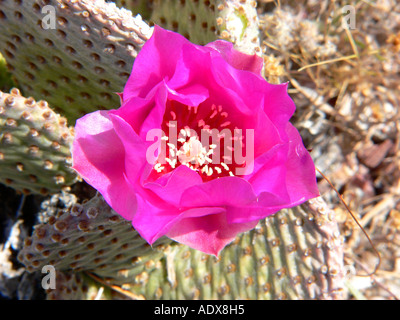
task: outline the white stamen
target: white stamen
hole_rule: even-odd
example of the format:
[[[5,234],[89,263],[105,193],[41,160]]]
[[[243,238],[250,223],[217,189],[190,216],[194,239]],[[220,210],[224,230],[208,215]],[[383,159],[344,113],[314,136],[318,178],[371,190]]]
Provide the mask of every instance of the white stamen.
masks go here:
[[[179,160],[182,164],[190,163],[196,166],[202,166],[205,162],[205,158],[207,153],[206,149],[199,140],[197,136],[192,136],[189,140],[183,143],[182,147],[178,150],[176,154]],[[196,170],[196,168],[192,166],[189,166],[191,169]]]
[[[222,161],[221,166],[227,171],[229,171],[229,167],[223,162]]]
[[[224,123],[219,126],[221,127],[225,127],[230,125],[232,123],[229,121],[228,121],[224,122]]]
[[[211,119],[215,117],[218,113],[219,112],[215,110],[209,118]]]
[[[167,164],[172,168],[175,168],[178,162],[197,172],[200,172],[211,177],[214,173],[221,174],[225,170],[231,176],[235,176],[227,164],[232,162],[232,157],[226,156],[221,157],[223,161],[218,167],[214,166],[210,167],[213,161],[211,157],[218,146],[217,144],[212,144],[207,147],[203,146],[195,131],[188,126],[184,126],[179,132],[179,136],[177,140],[180,144],[168,143],[169,137],[163,135],[160,139],[166,141],[169,148],[169,156],[165,159]],[[228,118],[228,112],[223,111],[222,105],[211,104],[211,115],[208,115],[206,120],[211,119],[218,119],[220,128],[224,128],[232,125],[231,121],[220,121],[219,119]],[[211,132],[211,126],[207,124],[204,119],[196,119],[198,128],[206,131]],[[172,120],[166,122],[166,126],[170,128],[176,128],[177,113],[169,110]],[[192,111],[197,115],[199,106],[191,106],[187,105],[189,115]],[[158,163],[153,168],[160,173],[166,168]],[[226,138],[226,133],[218,134],[218,139]],[[233,141],[242,140],[244,137],[236,137],[232,138],[229,136]],[[234,151],[232,147],[226,146],[230,151]],[[219,114],[224,118],[218,118]],[[193,119],[194,115],[188,118]]]
[[[162,171],[165,167],[160,164],[162,163],[157,163],[154,167],[154,169],[158,172],[162,172]]]

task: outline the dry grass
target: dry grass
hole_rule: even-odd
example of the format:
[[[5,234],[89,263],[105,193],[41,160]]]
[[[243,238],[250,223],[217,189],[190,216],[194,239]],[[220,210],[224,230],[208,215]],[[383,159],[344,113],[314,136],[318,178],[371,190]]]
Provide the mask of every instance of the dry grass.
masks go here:
[[[400,298],[400,181],[399,150],[400,130],[399,115],[400,79],[400,5],[396,0],[360,1],[310,1],[259,1],[259,7],[266,65],[266,76],[273,82],[291,81],[290,92],[297,105],[295,122],[318,167],[324,172],[340,192],[367,232],[381,255],[382,263],[378,272],[372,277],[359,277],[373,270],[378,260],[367,239],[349,215],[327,182],[321,179],[319,185],[322,194],[335,209],[345,238],[346,262],[349,272],[348,299],[391,299]],[[342,24],[343,14],[342,9],[346,4],[355,8],[355,29],[347,28]]]

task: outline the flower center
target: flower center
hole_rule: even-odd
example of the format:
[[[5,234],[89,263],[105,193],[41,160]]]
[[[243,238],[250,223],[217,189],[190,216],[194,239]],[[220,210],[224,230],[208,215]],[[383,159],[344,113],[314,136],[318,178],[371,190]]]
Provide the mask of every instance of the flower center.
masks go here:
[[[233,126],[228,114],[222,107],[214,104],[210,107],[202,103],[198,107],[187,106],[175,101],[170,101],[167,106],[162,125],[162,130],[165,135],[161,138],[165,145],[164,152],[161,152],[152,170],[156,177],[168,173],[180,165],[184,165],[197,172],[202,177],[203,181],[207,181],[224,176],[234,176],[235,168],[239,167],[243,167],[244,164],[237,164],[232,153],[236,148],[236,144],[240,144],[240,152],[244,144],[242,143],[243,137],[238,137],[235,133],[238,128]]]
[[[209,153],[197,137],[190,137],[188,141],[184,142],[181,148],[177,151],[177,155],[178,159],[181,164],[186,165],[193,169],[196,168],[193,166],[199,166],[203,165],[207,161],[212,161],[207,157]]]

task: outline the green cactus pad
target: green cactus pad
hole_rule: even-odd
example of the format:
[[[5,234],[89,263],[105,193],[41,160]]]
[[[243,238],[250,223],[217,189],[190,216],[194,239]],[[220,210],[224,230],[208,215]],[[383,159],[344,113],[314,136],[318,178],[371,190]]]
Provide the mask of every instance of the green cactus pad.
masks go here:
[[[69,272],[88,271],[100,276],[109,286],[120,285],[134,296],[150,299],[343,299],[344,272],[343,259],[343,242],[339,234],[334,214],[320,197],[301,206],[282,211],[260,222],[255,229],[238,236],[236,240],[225,248],[217,258],[175,243],[169,245],[167,239],[155,250],[150,249],[131,227],[129,222],[124,221],[107,207],[101,197],[97,196],[85,204],[72,207],[69,211],[35,228],[34,235],[26,240],[25,247],[20,253],[19,258],[31,272],[47,264],[53,265],[57,271]],[[92,217],[94,212],[98,212],[96,218]],[[71,293],[65,288],[63,294]]]
[[[70,185],[76,181],[77,176],[70,166],[71,159],[70,148],[73,138],[73,129],[67,126],[66,118],[61,117],[52,110],[45,101],[36,102],[33,98],[24,98],[17,89],[13,89],[10,94],[0,92],[0,182],[25,193],[47,194],[49,192],[58,192],[65,187]]]
[[[246,1],[233,0],[229,1],[223,0],[199,1],[165,0],[155,0],[153,3],[153,12],[151,20],[163,27],[177,32],[183,35],[193,42],[199,44],[203,45],[220,38],[233,42],[238,49],[245,53],[252,54],[256,53],[261,54],[259,39],[258,20],[256,9],[256,1],[244,0]]]
[[[12,79],[11,75],[8,71],[6,67],[6,62],[4,58],[0,52],[0,91],[8,91],[13,87],[15,86]]]
[[[83,204],[76,204],[62,211],[55,216],[49,217],[47,223],[36,225],[32,236],[26,239],[24,246],[20,252],[18,258],[26,267],[29,272],[39,270],[46,265],[51,265],[60,271],[89,271],[106,279],[111,278],[115,281],[130,281],[136,275],[149,267],[148,260],[161,258],[163,254],[160,250],[163,245],[172,241],[166,238],[162,238],[151,247],[133,228],[130,222],[125,220],[118,215],[109,207],[101,196],[98,195]]]
[[[343,242],[339,235],[338,228],[333,212],[320,197],[298,207],[284,210],[260,222],[254,230],[243,234],[223,250],[218,258],[213,257],[181,245],[168,247],[165,251],[165,259],[160,262],[165,268],[155,268],[150,272],[144,271],[140,278],[145,280],[137,284],[132,284],[130,290],[136,294],[143,295],[148,299],[339,299],[343,297],[343,281],[344,277],[343,256]]]
[[[215,40],[218,38],[217,31],[216,10],[215,6],[211,7],[202,1],[155,0],[153,4],[153,10],[151,18],[151,21],[167,29],[180,33],[192,42],[203,45]]]
[[[152,2],[152,0],[113,0],[117,5],[118,7],[125,8],[130,10],[135,14],[140,14],[143,18],[144,19],[149,19],[151,14]]]
[[[46,1],[46,9],[43,1],[25,1],[3,0],[0,9],[0,51],[4,56],[18,86],[26,95],[30,95],[37,99],[45,99],[58,111],[62,111],[71,123],[84,114],[101,109],[111,109],[119,106],[119,97],[113,93],[122,91],[131,71],[134,59],[145,41],[151,36],[152,30],[140,17],[133,18],[130,11],[117,8],[114,3],[107,3],[101,0],[93,1],[52,0]],[[55,9],[55,25],[53,30],[52,21],[51,8]]]

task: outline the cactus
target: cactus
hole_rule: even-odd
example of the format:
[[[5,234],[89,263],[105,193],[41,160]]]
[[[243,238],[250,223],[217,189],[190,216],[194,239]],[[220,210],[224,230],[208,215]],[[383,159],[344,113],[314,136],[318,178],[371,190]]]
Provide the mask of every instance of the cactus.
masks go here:
[[[219,37],[232,42],[242,51],[250,54],[261,53],[259,40],[258,21],[255,1],[241,1],[237,0],[233,1],[220,0],[204,1],[159,0],[155,0],[153,4],[153,14],[150,19],[160,25],[168,29],[173,30],[183,35],[193,42],[203,45],[215,40]]]
[[[70,185],[76,181],[76,175],[70,167],[70,148],[73,138],[73,128],[69,128],[65,118],[61,117],[52,110],[45,101],[36,102],[33,98],[22,97],[17,89],[13,89],[10,94],[0,92],[0,182],[10,186],[25,193],[35,193],[46,194],[50,192],[56,192]]]
[[[217,258],[169,241],[165,238],[158,241],[152,249],[140,238],[127,221],[123,220],[108,207],[100,196],[96,196],[83,205],[74,204],[68,210],[50,218],[47,223],[36,226],[33,236],[26,239],[24,248],[20,251],[19,258],[27,267],[30,272],[41,269],[45,265],[53,265],[58,272],[91,272],[101,277],[110,285],[122,285],[136,296],[151,299],[335,299],[343,297],[343,258],[342,243],[333,212],[320,197],[301,206],[285,210],[260,222],[256,228],[237,237]],[[61,292],[48,290],[49,298],[72,298],[71,294],[78,294],[73,290],[62,289]],[[82,278],[77,284],[82,285]]]
[[[13,87],[15,86],[11,77],[11,74],[7,71],[6,66],[6,62],[4,58],[0,52],[0,91],[8,91]]]
[[[130,10],[135,14],[140,14],[143,18],[144,19],[149,19],[151,15],[152,1],[153,0],[115,0],[114,2],[116,3],[118,7],[126,8]]]
[[[24,93],[38,99],[44,98],[56,110],[63,113],[72,124],[79,117],[94,110],[115,108],[119,103],[119,98],[113,92],[121,92],[131,70],[137,52],[151,34],[151,29],[140,17],[134,18],[128,10],[118,10],[115,4],[102,1],[46,1],[46,5],[56,8],[56,25],[54,29],[50,26],[45,30],[40,22],[47,16],[42,11],[45,4],[41,1],[24,1],[18,4],[11,0],[1,2],[0,15],[0,50],[4,55],[19,87]],[[21,29],[20,24],[24,23],[25,27]],[[43,20],[50,24],[51,20]]]
[[[25,95],[35,97],[26,99],[15,89],[9,94],[0,94],[0,181],[23,192],[44,193],[45,189],[54,196],[43,203],[44,211],[37,217],[39,221],[30,237],[26,238],[18,257],[30,274],[36,272],[49,263],[57,269],[58,289],[46,291],[48,299],[93,299],[101,286],[87,275],[92,274],[111,286],[121,286],[135,297],[154,299],[332,299],[342,298],[343,262],[342,243],[333,214],[320,198],[298,207],[285,210],[260,222],[257,228],[241,235],[231,244],[225,248],[217,259],[163,238],[152,247],[146,244],[128,222],[119,217],[98,194],[92,198],[74,186],[70,195],[64,187],[75,182],[75,176],[68,167],[69,151],[72,134],[63,117],[67,117],[71,124],[83,114],[99,109],[116,108],[119,104],[118,96],[112,93],[121,91],[130,72],[135,56],[153,31],[140,17],[115,5],[127,5],[136,13],[143,9],[143,1],[116,1],[110,4],[103,1],[42,0],[26,1],[2,0],[0,8],[0,49],[18,86]],[[198,1],[156,0],[152,2],[151,20],[165,27],[179,32],[194,42],[202,44],[221,38],[231,41],[243,52],[262,54],[258,36],[258,19],[254,1],[224,0]],[[44,28],[42,22],[45,15],[42,11],[45,5],[54,6],[56,15],[56,29]],[[106,289],[101,299],[122,298],[116,291]],[[61,208],[53,204],[66,195],[71,198]],[[47,159],[52,165],[51,171],[44,169]],[[46,99],[55,112],[45,103],[33,99]],[[35,155],[26,156],[29,151],[37,151]],[[150,11],[144,11],[146,17],[150,17]]]
[[[55,289],[50,288],[46,290],[47,294],[47,300],[94,300],[105,299],[110,298],[110,289],[106,288],[104,291],[100,285],[89,278],[80,272],[67,272],[57,271],[55,281],[57,284]]]
[[[285,210],[260,222],[255,229],[239,236],[234,242],[224,249],[218,258],[213,257],[181,245],[168,247],[165,251],[164,266],[150,271],[144,271],[140,278],[145,279],[144,283],[130,285],[133,293],[153,299],[332,299],[343,298],[343,259],[342,242],[333,213],[320,197],[301,206]]]
[[[25,244],[19,255],[19,259],[26,267],[29,272],[39,270],[46,265],[53,265],[58,271],[90,271],[107,278],[123,278],[126,282],[126,269],[131,277],[145,269],[146,260],[161,258],[162,254],[160,250],[162,245],[171,241],[166,238],[162,238],[154,244],[153,248],[148,245],[131,226],[130,222],[124,220],[109,207],[101,196],[97,195],[83,204],[76,203],[68,208],[48,217],[47,222],[36,225],[32,236],[25,239]]]

